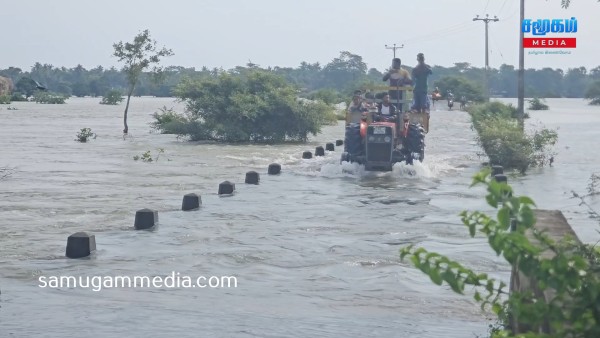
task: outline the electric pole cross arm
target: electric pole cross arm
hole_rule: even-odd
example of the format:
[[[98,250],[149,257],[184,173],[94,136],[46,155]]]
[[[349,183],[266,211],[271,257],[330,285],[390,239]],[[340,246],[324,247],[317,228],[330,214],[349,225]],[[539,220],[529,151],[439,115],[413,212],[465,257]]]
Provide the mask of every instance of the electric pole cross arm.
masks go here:
[[[387,49],[392,49],[393,51],[393,57],[396,58],[396,49],[400,49],[404,47],[403,43],[401,46],[396,46],[395,42],[392,47],[391,47],[386,44],[385,47]]]

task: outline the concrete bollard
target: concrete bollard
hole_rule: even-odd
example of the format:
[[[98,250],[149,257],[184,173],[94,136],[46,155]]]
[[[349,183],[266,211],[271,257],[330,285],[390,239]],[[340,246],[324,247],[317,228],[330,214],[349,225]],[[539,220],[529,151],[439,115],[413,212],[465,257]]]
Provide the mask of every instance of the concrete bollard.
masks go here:
[[[336,140],[336,141],[335,145],[338,146],[340,146],[344,144],[344,141],[342,140]]]
[[[158,212],[147,208],[136,211],[134,226],[137,230],[149,229],[155,226],[158,222]]]
[[[325,150],[330,151],[334,151],[335,149],[335,147],[333,143],[326,143]]]
[[[199,208],[202,202],[201,201],[201,197],[198,195],[194,193],[191,193],[184,195],[182,203],[182,209],[183,211],[194,210]]]
[[[259,184],[259,175],[257,172],[253,171],[250,171],[246,173],[245,182],[247,184]]]
[[[507,176],[502,174],[498,174],[493,176],[495,181],[499,183],[503,183],[508,184]],[[512,197],[512,193],[507,191],[505,195],[506,197],[510,198]]]
[[[311,159],[312,157],[312,153],[309,151],[304,151],[302,155],[302,158],[305,159]]]
[[[494,176],[499,174],[503,174],[503,167],[499,165],[494,165],[490,168],[492,169],[491,175]]]
[[[218,194],[220,195],[227,194],[233,194],[235,189],[235,184],[229,181],[225,181],[219,184]]]
[[[324,148],[321,146],[319,146],[315,148],[315,156],[324,156],[325,154]]]
[[[96,250],[95,235],[91,235],[84,232],[78,232],[69,236],[67,241],[66,252],[66,256],[70,258],[80,258],[89,256],[92,252]]]
[[[281,165],[276,163],[273,163],[269,165],[268,170],[268,174],[271,175],[276,175],[280,173],[281,171]]]
[[[503,183],[508,183],[507,176],[506,176],[502,174],[498,174],[493,176],[495,180],[499,183],[505,182]]]

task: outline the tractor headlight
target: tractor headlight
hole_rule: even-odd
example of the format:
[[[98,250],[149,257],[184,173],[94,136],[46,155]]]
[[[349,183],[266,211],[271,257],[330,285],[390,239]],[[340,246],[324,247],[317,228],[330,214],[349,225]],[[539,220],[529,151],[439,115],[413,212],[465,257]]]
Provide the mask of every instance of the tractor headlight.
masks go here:
[[[385,142],[388,143],[392,140],[391,139],[389,136],[386,136],[384,139]]]

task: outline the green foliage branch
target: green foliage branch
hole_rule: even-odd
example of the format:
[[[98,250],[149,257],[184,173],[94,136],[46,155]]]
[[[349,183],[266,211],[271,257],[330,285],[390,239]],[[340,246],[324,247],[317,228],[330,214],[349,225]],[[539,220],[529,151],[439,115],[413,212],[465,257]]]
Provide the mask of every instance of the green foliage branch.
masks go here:
[[[445,282],[455,293],[464,294],[467,287],[473,287],[473,298],[484,309],[491,309],[505,325],[492,333],[492,337],[526,337],[531,338],[554,337],[600,337],[600,253],[596,247],[578,244],[570,238],[557,242],[535,228],[534,200],[526,196],[515,196],[511,187],[505,183],[499,183],[490,177],[490,170],[484,170],[474,176],[472,186],[481,185],[487,187],[486,203],[497,211],[493,217],[479,211],[464,211],[460,214],[462,222],[468,229],[470,236],[483,235],[494,252],[534,282],[533,291],[508,291],[506,283],[490,277],[484,273],[477,273],[456,261],[442,255],[411,245],[400,250],[400,258],[410,260],[414,266],[429,276],[432,282],[440,286]],[[514,324],[518,321],[525,332],[513,332]],[[542,296],[547,289],[552,291],[553,297]]]

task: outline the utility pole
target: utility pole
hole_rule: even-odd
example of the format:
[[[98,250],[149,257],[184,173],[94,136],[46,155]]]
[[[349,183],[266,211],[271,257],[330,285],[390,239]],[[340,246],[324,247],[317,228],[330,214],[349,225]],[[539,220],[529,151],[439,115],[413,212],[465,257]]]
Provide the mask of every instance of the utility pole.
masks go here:
[[[495,15],[494,18],[490,18],[488,13],[485,18],[479,18],[478,14],[475,19],[473,17],[473,21],[483,21],[485,24],[485,90],[486,100],[489,100],[489,60],[488,37],[488,22],[496,22],[500,20]]]
[[[393,44],[393,47],[389,47],[386,43],[385,48],[388,49],[393,49],[393,54],[394,56],[392,57],[396,58],[396,49],[399,49],[404,47],[403,43],[402,45],[397,47],[396,44]]]
[[[523,44],[524,34],[522,25],[524,20],[524,0],[520,0],[520,14],[519,29],[520,33],[519,44],[519,59],[518,82],[518,100],[517,113],[519,125],[523,130],[524,126],[524,49]]]

